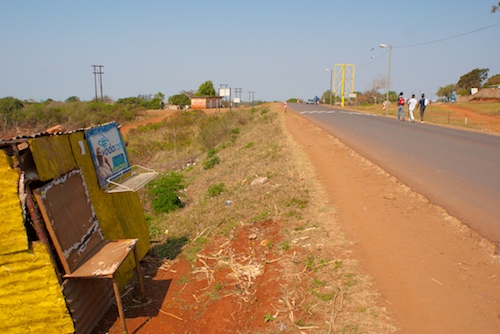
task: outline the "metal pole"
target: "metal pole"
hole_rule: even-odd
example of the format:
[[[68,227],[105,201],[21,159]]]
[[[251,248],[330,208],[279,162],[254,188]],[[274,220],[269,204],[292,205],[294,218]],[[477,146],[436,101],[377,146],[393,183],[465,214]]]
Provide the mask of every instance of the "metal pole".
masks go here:
[[[392,45],[389,45],[388,65],[388,76],[387,83],[386,102],[386,106],[385,113],[387,116],[389,104],[389,99],[390,81],[390,77],[391,61]]]
[[[333,82],[333,69],[325,69],[325,71],[330,72],[330,92],[329,96],[330,100],[330,105],[332,105],[332,98]]]
[[[341,96],[341,106],[344,107],[345,103],[345,78],[346,64],[342,65],[342,71]]]
[[[102,70],[103,65],[99,66],[99,70],[100,84],[100,90],[101,102],[103,102],[103,91],[102,76],[103,73]]]
[[[97,79],[97,75],[96,77],[97,74],[96,69],[97,65],[93,65],[94,71],[93,70],[94,78],[95,94],[95,98],[96,102],[98,98]]]
[[[330,105],[332,105],[332,99],[333,83],[333,70],[330,69],[329,71],[330,73]]]

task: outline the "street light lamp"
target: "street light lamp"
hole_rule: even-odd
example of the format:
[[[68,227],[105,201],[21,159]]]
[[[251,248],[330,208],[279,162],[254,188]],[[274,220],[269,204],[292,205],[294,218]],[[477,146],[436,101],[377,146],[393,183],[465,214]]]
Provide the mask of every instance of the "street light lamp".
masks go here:
[[[325,69],[325,71],[330,72],[330,105],[332,105],[332,94],[333,86],[332,88],[333,84],[332,86],[333,78],[333,70],[331,69]]]
[[[389,102],[389,98],[390,82],[390,77],[391,59],[392,45],[380,44],[379,43],[379,47],[382,48],[387,48],[389,49],[388,58],[388,68],[387,83],[386,102],[385,114],[387,115]]]

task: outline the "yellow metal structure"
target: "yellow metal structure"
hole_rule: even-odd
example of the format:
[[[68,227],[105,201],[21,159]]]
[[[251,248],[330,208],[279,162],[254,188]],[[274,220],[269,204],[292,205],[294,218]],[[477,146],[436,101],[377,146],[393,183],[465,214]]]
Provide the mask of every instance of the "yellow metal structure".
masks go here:
[[[10,167],[10,158],[0,149],[0,212],[2,217],[0,221],[0,256],[21,251],[25,251],[29,248],[27,235],[24,224],[18,191],[18,184],[19,176],[18,172]]]
[[[347,94],[353,94],[354,92],[355,64],[335,64],[334,69],[334,81],[333,88],[335,96],[341,95],[341,106],[344,107],[345,102],[346,88],[347,90]]]
[[[0,329],[0,333],[52,333],[56,334],[74,333],[75,326],[66,304],[65,297],[49,253],[44,244],[39,241],[29,241],[22,208],[23,193],[19,191],[19,182],[21,171],[14,156],[7,155],[6,151],[0,149]],[[136,238],[140,240],[135,244],[140,259],[150,250],[149,233],[142,206],[138,194],[134,192],[126,192],[107,194],[100,188],[92,158],[83,132],[33,138],[27,142],[32,155],[37,175],[40,180],[51,180],[76,168],[81,169],[88,188],[88,192],[105,239],[115,239]],[[129,257],[120,268],[116,278],[121,288],[134,274],[133,270],[135,262],[133,257]],[[97,305],[88,303],[85,307],[91,309]],[[103,308],[101,314],[108,309]]]
[[[44,245],[38,242],[33,242],[31,250],[1,256],[0,273],[0,329],[1,333],[21,334],[34,333],[63,334],[74,332],[73,322],[65,303],[65,298],[51,262],[50,257]]]
[[[0,332],[17,334],[38,333],[47,333],[62,334],[74,332],[73,322],[66,306],[64,296],[48,252],[44,245],[39,242],[33,242],[29,244],[24,222],[18,190],[19,173],[10,166],[10,162],[4,151],[0,149],[0,211],[2,216],[0,223]]]

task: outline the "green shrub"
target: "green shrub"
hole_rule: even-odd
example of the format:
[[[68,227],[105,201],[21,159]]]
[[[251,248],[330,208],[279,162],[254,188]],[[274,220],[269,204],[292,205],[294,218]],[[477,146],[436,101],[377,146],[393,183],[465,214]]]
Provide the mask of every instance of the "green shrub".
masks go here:
[[[209,169],[213,168],[216,164],[219,164],[220,160],[218,156],[214,156],[212,157],[207,159],[203,161],[203,169]]]
[[[223,183],[220,183],[216,184],[210,185],[207,191],[208,196],[211,197],[215,197],[219,195],[224,192],[225,188],[225,184]]]
[[[210,148],[207,153],[207,157],[210,158],[214,157],[215,156],[217,152],[215,148]]]
[[[248,143],[243,147],[246,149],[248,149],[254,146],[255,144],[254,142],[250,142]]]
[[[176,172],[172,172],[162,176],[158,179],[151,182],[149,186],[149,193],[152,198],[152,209],[158,213],[167,213],[182,207],[182,203],[179,197],[179,191],[185,187],[184,179],[182,175]]]

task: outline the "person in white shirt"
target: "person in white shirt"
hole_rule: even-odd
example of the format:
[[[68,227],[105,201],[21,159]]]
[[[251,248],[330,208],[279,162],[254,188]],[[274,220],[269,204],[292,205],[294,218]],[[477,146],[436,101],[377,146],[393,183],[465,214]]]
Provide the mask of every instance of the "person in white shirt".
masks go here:
[[[107,157],[104,157],[103,154],[102,150],[99,146],[96,150],[96,157],[98,161],[98,166],[97,173],[100,185],[102,186],[106,184],[107,182],[107,178],[113,173],[113,169]]]
[[[414,115],[413,113],[415,109],[418,104],[418,102],[415,98],[415,96],[413,93],[411,97],[408,101],[408,110],[409,118],[410,122],[414,122]]]

